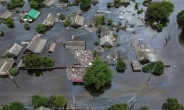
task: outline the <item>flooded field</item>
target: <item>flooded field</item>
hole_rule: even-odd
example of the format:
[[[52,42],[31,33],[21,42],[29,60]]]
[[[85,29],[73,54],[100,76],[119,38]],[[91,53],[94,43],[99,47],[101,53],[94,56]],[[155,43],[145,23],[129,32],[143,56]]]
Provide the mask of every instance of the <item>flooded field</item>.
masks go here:
[[[183,86],[184,80],[183,67],[184,63],[182,59],[184,55],[184,28],[180,23],[176,21],[176,16],[179,11],[183,10],[184,2],[183,0],[169,0],[174,4],[175,8],[174,12],[170,16],[168,21],[162,32],[158,32],[149,27],[144,26],[140,27],[143,23],[137,17],[143,18],[145,13],[138,15],[132,16],[132,14],[138,12],[134,10],[135,3],[131,2],[125,9],[124,5],[117,9],[113,8],[108,9],[106,6],[107,2],[111,2],[114,0],[101,0],[101,2],[95,5],[91,5],[91,7],[88,11],[81,13],[85,18],[84,24],[87,24],[96,12],[96,10],[101,9],[110,11],[112,13],[104,13],[107,18],[111,18],[116,24],[119,20],[123,25],[126,20],[120,20],[117,18],[121,15],[118,11],[133,11],[122,15],[131,23],[136,25],[132,28],[135,30],[135,34],[129,31],[120,30],[117,34],[119,35],[118,40],[122,45],[118,47],[114,47],[108,52],[101,52],[100,54],[102,59],[115,64],[115,61],[109,60],[107,56],[114,54],[116,49],[125,59],[127,64],[127,68],[124,73],[117,73],[115,70],[115,66],[110,66],[114,74],[111,82],[105,86],[102,90],[96,91],[89,87],[85,87],[81,85],[72,85],[72,82],[68,80],[67,74],[65,69],[57,69],[50,71],[29,71],[21,70],[18,75],[19,76],[14,77],[16,85],[11,78],[0,78],[0,105],[8,104],[13,101],[18,101],[24,103],[31,103],[31,96],[36,93],[47,96],[58,94],[63,94],[67,100],[68,106],[73,106],[73,98],[72,94],[74,94],[76,102],[76,106],[80,108],[87,107],[99,108],[100,107],[107,108],[114,104],[128,102],[136,93],[137,97],[134,106],[132,110],[136,110],[140,107],[145,105],[152,109],[160,109],[162,105],[167,98],[177,98],[180,103],[184,105],[184,97],[182,94],[184,91]],[[74,28],[66,29],[65,28],[62,23],[55,23],[54,27],[43,35],[42,38],[49,39],[41,55],[51,57],[55,62],[55,66],[73,66],[77,61],[71,51],[65,48],[61,43],[72,39],[72,35],[75,35],[74,40],[79,40],[86,41],[86,48],[93,51],[97,48],[94,43],[98,38],[96,32],[90,32],[82,27],[75,29]],[[8,28],[5,24],[0,24],[0,30],[4,31],[4,36],[0,38],[0,51],[1,55],[15,43],[20,43],[23,41],[27,41],[32,39],[32,35],[36,33],[35,27],[38,23],[42,23],[46,16],[51,12],[55,17],[57,13],[63,13],[69,18],[70,14],[81,8],[76,6],[69,7],[69,11],[67,11],[53,5],[48,8],[44,8],[40,10],[41,14],[38,19],[30,24],[31,29],[27,32],[24,28],[24,23],[19,23],[19,13],[13,15],[12,18],[15,18],[15,28]],[[165,68],[164,74],[160,76],[152,76],[149,85],[148,80],[150,73],[132,72],[131,61],[137,59],[130,44],[142,38],[142,42],[154,49],[156,54],[159,54],[162,58],[164,63],[172,66],[169,68]],[[49,45],[54,42],[56,43],[56,47],[54,53],[48,53]],[[27,2],[20,10],[29,11],[29,6]],[[171,39],[165,47],[165,37],[170,35]],[[0,13],[6,10],[6,7],[0,5]],[[19,61],[22,54],[22,52],[16,60]],[[129,102],[129,108],[134,102]],[[141,4],[143,0],[137,0]],[[146,8],[140,4],[141,7]]]

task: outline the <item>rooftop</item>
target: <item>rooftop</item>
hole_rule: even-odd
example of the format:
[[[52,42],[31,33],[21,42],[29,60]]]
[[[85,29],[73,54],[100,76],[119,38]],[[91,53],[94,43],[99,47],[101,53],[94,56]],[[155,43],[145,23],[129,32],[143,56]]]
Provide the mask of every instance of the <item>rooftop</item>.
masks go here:
[[[9,49],[8,53],[9,53],[13,54],[17,56],[19,54],[23,47],[20,45],[16,43]]]
[[[78,25],[82,26],[84,21],[84,17],[81,16],[77,14],[72,21],[72,25]]]
[[[84,50],[86,46],[86,42],[84,41],[66,41],[65,46],[65,48],[70,49],[80,49]]]
[[[56,20],[56,19],[50,12],[47,17],[43,22],[43,24],[45,24],[47,26],[53,26]]]
[[[12,58],[7,58],[5,59],[0,59],[0,75],[8,75],[7,72],[13,65],[14,63],[14,59]]]
[[[34,9],[31,9],[27,14],[26,16],[31,17],[30,19],[37,19],[37,18],[40,14],[40,12]]]

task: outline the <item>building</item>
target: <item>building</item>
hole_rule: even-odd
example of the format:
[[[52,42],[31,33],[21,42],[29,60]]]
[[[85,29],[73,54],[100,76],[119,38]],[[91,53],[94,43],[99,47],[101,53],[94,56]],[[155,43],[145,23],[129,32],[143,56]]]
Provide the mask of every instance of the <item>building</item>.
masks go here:
[[[49,52],[52,53],[53,53],[56,45],[56,43],[52,43],[49,49]]]
[[[113,44],[112,40],[113,36],[111,31],[105,27],[106,28],[103,28],[101,33],[100,36],[101,37],[100,40],[100,45],[103,46],[113,46]]]
[[[18,56],[18,55],[23,48],[22,46],[16,43],[8,50],[7,54],[8,53],[13,54],[17,56]]]
[[[77,14],[73,19],[72,21],[72,25],[75,26],[82,26],[84,21],[84,17],[81,16]]]
[[[78,10],[77,12],[76,10],[76,14],[81,15],[82,14],[82,10]]]
[[[90,27],[94,27],[95,26],[93,20],[90,20],[89,24],[87,25]]]
[[[36,109],[33,110],[53,110],[42,106]]]
[[[5,19],[11,17],[13,13],[7,10],[8,11],[3,12],[0,16],[0,18]]]
[[[49,26],[53,26],[56,20],[56,19],[50,12],[47,17],[43,22],[44,25]]]
[[[8,73],[7,73],[9,70],[14,64],[14,59],[12,58],[8,58],[4,59],[0,59],[0,75],[8,75]]]
[[[75,83],[83,83],[83,78],[79,77],[79,78],[74,76],[72,79],[72,82]]]
[[[121,0],[121,3],[126,4],[130,3],[130,0]]]
[[[26,53],[33,53],[40,54],[42,50],[43,50],[45,45],[47,41],[47,39],[41,39],[40,37],[34,36],[36,37],[33,37],[32,41],[30,43],[27,47],[27,49],[23,52]]]
[[[84,41],[66,41],[65,46],[66,49],[72,49],[85,50],[86,46],[86,42]]]
[[[36,20],[40,14],[40,12],[34,9],[31,9],[24,17],[24,19],[28,19],[29,21]]]
[[[141,72],[142,68],[141,64],[137,61],[132,61],[131,63],[133,71],[136,72]]]
[[[25,65],[22,61],[22,59],[21,59],[18,64],[17,67],[18,68],[24,68],[25,66]]]
[[[50,6],[56,2],[58,0],[44,0],[44,2],[42,2],[48,6]]]

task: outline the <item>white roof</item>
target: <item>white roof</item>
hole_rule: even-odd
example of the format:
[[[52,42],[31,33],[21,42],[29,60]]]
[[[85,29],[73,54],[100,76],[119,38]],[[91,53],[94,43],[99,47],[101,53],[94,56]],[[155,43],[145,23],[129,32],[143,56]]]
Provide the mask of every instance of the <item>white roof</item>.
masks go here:
[[[125,18],[122,16],[117,17],[122,20]]]
[[[13,54],[17,56],[19,54],[23,47],[20,45],[16,43],[9,49],[8,53],[9,53]]]

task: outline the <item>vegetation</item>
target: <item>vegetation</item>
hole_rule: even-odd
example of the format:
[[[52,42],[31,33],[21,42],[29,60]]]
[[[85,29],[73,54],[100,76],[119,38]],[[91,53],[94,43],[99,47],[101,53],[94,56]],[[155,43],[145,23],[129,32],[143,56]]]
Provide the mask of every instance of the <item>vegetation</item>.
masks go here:
[[[15,54],[7,53],[3,56],[4,60],[6,58],[15,58],[17,56]]]
[[[135,4],[135,8],[138,9],[139,9],[139,3],[136,2]]]
[[[112,74],[113,74],[111,70],[110,70],[106,64],[98,58],[96,58],[92,63],[92,65],[86,68],[86,74],[84,76],[84,85],[86,86],[94,84],[96,89],[98,90],[99,88],[104,86],[106,83],[110,82],[111,78],[112,78]]]
[[[110,8],[111,4],[111,2],[108,2],[107,5],[108,8]]]
[[[60,14],[59,17],[59,19],[64,20],[65,19],[65,15],[64,14]]]
[[[159,23],[157,26],[157,30],[160,31],[162,31],[163,27],[163,25]]]
[[[118,8],[119,8],[119,7],[121,4],[121,0],[114,0],[114,2],[113,2],[115,7]]]
[[[42,106],[46,106],[47,104],[47,99],[40,95],[36,94],[32,96],[32,104],[34,108],[34,109],[39,107]]]
[[[144,11],[141,7],[141,9],[137,11],[137,14],[142,14],[143,10]]]
[[[164,63],[160,61],[157,61],[157,62],[152,62],[143,67],[143,71],[147,73],[149,72],[149,73],[153,71],[153,73],[152,74],[154,74],[154,75],[160,75],[163,74],[164,71]],[[154,71],[153,71],[154,68]],[[155,66],[156,65],[156,66]],[[155,68],[154,67],[155,67]]]
[[[138,109],[139,110],[149,110],[149,108],[145,106]]]
[[[10,68],[9,71],[10,74],[16,76],[18,74],[19,70],[16,68]]]
[[[22,0],[12,0],[6,4],[7,9],[14,9],[18,7],[20,7],[24,5],[24,1]]]
[[[126,104],[115,104],[117,105],[113,105],[107,110],[128,110],[128,105]]]
[[[152,0],[144,0],[143,5],[146,6],[150,4]]]
[[[107,21],[107,25],[111,25],[113,22],[113,20],[112,19],[108,19]]]
[[[4,23],[9,27],[14,27],[14,24],[13,19],[9,18],[5,19],[4,18]]]
[[[96,50],[94,51],[93,52],[93,58],[97,58],[98,56],[98,54]]]
[[[102,30],[102,27],[100,26],[98,26],[96,32],[100,34]]]
[[[36,54],[24,54],[23,57],[23,63],[24,63],[26,68],[34,69],[38,68],[42,69],[40,68],[47,69],[54,66],[54,61],[50,58],[46,56],[44,57],[42,57]]]
[[[46,32],[47,30],[46,31],[46,26],[43,24],[37,24],[36,28],[35,29],[38,33],[42,34]]]
[[[67,27],[71,25],[71,21],[70,20],[66,20],[64,23],[64,26]]]
[[[90,7],[91,5],[91,0],[80,0],[80,7],[86,8],[84,7]]]
[[[162,19],[160,20],[164,19],[167,19],[169,17],[170,13],[172,13],[174,10],[174,6],[171,2],[167,1],[163,1],[159,2],[151,2],[149,6],[148,4],[148,7],[146,13],[149,17],[153,17],[155,19]]]
[[[96,26],[104,25],[105,23],[105,16],[96,16],[92,19],[94,19],[94,22]]]
[[[184,110],[184,109],[183,105],[178,103],[177,99],[168,98],[164,104],[162,106],[162,110]]]
[[[95,45],[99,45],[99,41],[97,39],[94,43]]]
[[[29,24],[27,23],[24,24],[24,29],[27,30],[31,29],[30,28]]]
[[[117,60],[117,65],[116,70],[119,72],[124,72],[126,68],[126,64],[123,60],[123,59],[119,54]]]
[[[54,98],[53,102],[54,106],[60,108],[65,106],[66,104],[66,99],[61,95],[56,95]]]
[[[183,10],[179,12],[177,16],[179,19],[184,20],[184,10]]]
[[[37,9],[42,8],[44,8],[46,5],[42,2],[45,0],[28,0],[31,8]]]
[[[12,102],[11,104],[3,106],[1,110],[24,110],[24,108],[23,104],[22,104],[19,102]]]
[[[60,3],[68,3],[70,1],[68,0],[59,0]]]

